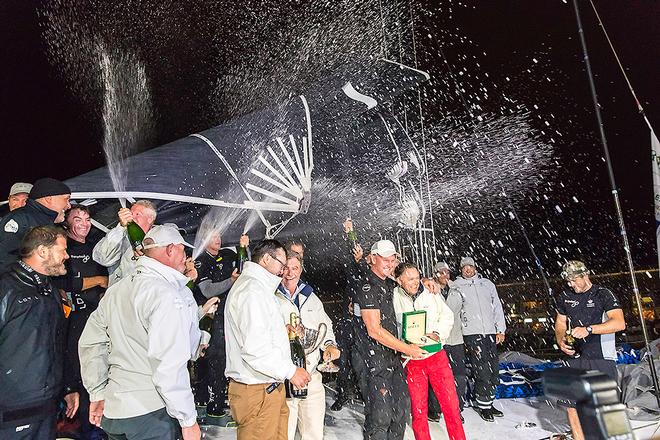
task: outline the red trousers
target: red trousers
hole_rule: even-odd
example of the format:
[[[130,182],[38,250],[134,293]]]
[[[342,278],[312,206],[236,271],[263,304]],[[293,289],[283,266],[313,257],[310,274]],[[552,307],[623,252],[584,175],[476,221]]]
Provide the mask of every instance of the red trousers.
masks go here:
[[[438,400],[441,408],[450,440],[466,440],[460,416],[459,404],[453,374],[445,351],[441,350],[428,358],[420,360],[410,360],[405,368],[411,401],[412,427],[416,440],[431,440],[428,422],[428,387],[429,381]]]

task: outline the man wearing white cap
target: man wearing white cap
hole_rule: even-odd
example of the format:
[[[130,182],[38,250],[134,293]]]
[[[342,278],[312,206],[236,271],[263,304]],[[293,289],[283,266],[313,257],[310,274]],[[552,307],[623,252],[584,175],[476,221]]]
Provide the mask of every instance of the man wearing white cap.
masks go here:
[[[186,243],[174,225],[162,225],[151,228],[143,240],[144,255],[138,259],[136,271],[132,276],[125,277],[107,290],[96,311],[92,313],[80,339],[79,346],[83,383],[90,395],[90,422],[103,428],[111,439],[175,439],[182,435],[182,439],[199,439],[201,435],[186,362],[196,357],[199,352],[201,333],[198,326],[198,310],[191,291],[186,286],[190,273],[186,273],[186,257],[184,246],[193,247]]]
[[[466,358],[472,366],[473,377],[475,382],[474,387],[475,411],[486,421],[493,422],[495,417],[502,417],[504,413],[493,407],[496,387],[499,383],[499,364],[496,344],[504,342],[506,327],[502,305],[495,286],[491,281],[483,277],[477,272],[475,262],[472,257],[463,257],[460,262],[461,276],[457,277],[454,284],[461,292],[463,299],[463,332]]]
[[[370,270],[354,280],[349,280],[349,288],[352,294],[355,331],[355,348],[363,365],[354,365],[355,370],[360,372],[360,382],[365,401],[365,421],[363,434],[365,439],[374,440],[389,440],[402,439],[410,416],[410,402],[405,377],[400,359],[402,353],[416,360],[428,354],[418,346],[406,343],[396,337],[398,333],[396,315],[393,302],[393,292],[397,285],[391,276],[398,262],[396,248],[390,240],[380,240],[373,245],[369,257]]]
[[[12,185],[10,189],[8,200],[8,204],[9,212],[19,208],[25,206],[26,202],[27,204],[28,197],[33,185],[29,183],[17,182]]]

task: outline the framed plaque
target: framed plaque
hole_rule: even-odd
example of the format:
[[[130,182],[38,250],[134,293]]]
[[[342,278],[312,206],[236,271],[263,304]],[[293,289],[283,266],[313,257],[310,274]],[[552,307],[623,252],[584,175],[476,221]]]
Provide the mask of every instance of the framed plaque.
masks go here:
[[[426,311],[422,310],[417,311],[407,312],[403,312],[402,323],[402,337],[406,342],[416,344],[429,353],[434,353],[440,351],[442,348],[442,343],[438,342],[427,336],[426,325]]]

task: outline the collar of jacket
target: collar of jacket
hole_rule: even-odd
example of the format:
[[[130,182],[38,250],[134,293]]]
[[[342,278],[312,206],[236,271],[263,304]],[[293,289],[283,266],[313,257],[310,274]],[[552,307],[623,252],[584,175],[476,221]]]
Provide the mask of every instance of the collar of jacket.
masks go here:
[[[20,282],[26,285],[36,287],[40,293],[47,295],[53,292],[50,282],[50,278],[48,276],[39,273],[30,266],[21,260],[20,260],[13,266],[13,272]]]
[[[394,289],[395,295],[398,295],[409,300],[413,307],[417,299],[427,295],[433,295],[420,283],[421,285],[414,297],[409,295],[402,287],[398,286]]]
[[[457,277],[454,283],[456,284],[467,283],[473,283],[481,280],[482,279],[482,275],[480,273],[476,273],[473,277],[469,278],[465,278],[461,276]]]
[[[306,300],[309,296],[313,293],[313,288],[301,280],[299,280],[296,289],[296,293],[301,295],[305,297]],[[283,294],[286,298],[291,300],[289,293],[282,283],[280,283],[277,288],[278,291]]]
[[[266,285],[271,292],[275,292],[278,286],[283,279],[275,275],[274,275],[258,264],[250,261],[245,262],[241,276],[247,276],[258,280],[266,284]]]
[[[160,277],[171,283],[180,287],[184,287],[190,279],[178,271],[156,260],[145,255],[140,257],[137,262],[136,273],[152,274]]]
[[[39,203],[35,200],[31,199],[28,199],[25,206],[32,210],[35,210],[50,217],[53,221],[57,218],[58,214],[57,212],[50,209]]]

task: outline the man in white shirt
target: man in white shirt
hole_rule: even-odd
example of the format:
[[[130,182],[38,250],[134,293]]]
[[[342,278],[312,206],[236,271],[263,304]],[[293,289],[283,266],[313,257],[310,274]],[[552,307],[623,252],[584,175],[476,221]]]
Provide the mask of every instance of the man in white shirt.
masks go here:
[[[225,322],[227,365],[225,373],[230,380],[228,397],[232,417],[238,424],[237,440],[268,440],[273,439],[286,440],[289,410],[286,404],[283,382],[287,379],[296,387],[303,389],[312,378],[305,369],[296,367],[292,362],[285,321],[282,316],[275,292],[281,281],[280,276],[286,264],[285,248],[276,240],[264,240],[253,249],[251,261],[245,263],[241,275],[234,284],[228,295],[225,308]]]
[[[90,422],[103,428],[111,439],[141,440],[152,439],[175,440],[181,434],[185,440],[200,439],[201,435],[186,363],[198,353],[201,335],[198,325],[197,307],[191,291],[186,287],[189,277],[196,278],[195,268],[186,273],[186,258],[184,246],[193,247],[185,242],[176,228],[169,225],[152,227],[143,240],[144,256],[140,257],[135,274],[125,277],[107,290],[96,311],[91,314],[79,342],[79,354],[81,362],[83,383],[90,395]]]
[[[129,223],[134,221],[146,234],[153,226],[156,219],[157,213],[155,204],[147,200],[138,200],[130,208],[121,208],[118,212],[119,223],[112,229],[94,246],[92,257],[96,262],[108,268],[110,274],[108,283],[110,287],[124,277],[130,275],[134,272],[136,265],[136,255],[131,247],[126,228]]]

